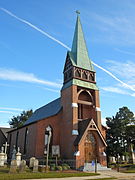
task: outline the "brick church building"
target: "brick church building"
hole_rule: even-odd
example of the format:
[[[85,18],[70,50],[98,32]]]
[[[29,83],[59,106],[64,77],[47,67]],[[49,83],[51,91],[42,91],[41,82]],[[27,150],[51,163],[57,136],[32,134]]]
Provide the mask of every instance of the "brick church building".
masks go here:
[[[86,162],[90,162],[96,159],[101,165],[106,165],[106,158],[104,153],[106,146],[105,138],[106,132],[105,134],[106,129],[102,126],[101,121],[101,115],[99,99],[99,90],[96,83],[96,73],[94,69],[91,61],[88,55],[88,53],[81,24],[79,14],[77,17],[72,47],[71,51],[68,51],[66,57],[65,64],[63,72],[64,76],[63,85],[61,91],[61,96],[48,104],[36,110],[32,116],[26,121],[23,127],[10,131],[8,135],[8,143],[10,143],[9,151],[10,157],[14,146],[19,147],[24,158],[36,157],[37,158],[44,158],[44,154],[46,150],[47,140],[47,128],[51,129],[50,154],[52,146],[57,145],[60,151],[60,159],[71,159],[82,163],[75,166],[82,166]]]

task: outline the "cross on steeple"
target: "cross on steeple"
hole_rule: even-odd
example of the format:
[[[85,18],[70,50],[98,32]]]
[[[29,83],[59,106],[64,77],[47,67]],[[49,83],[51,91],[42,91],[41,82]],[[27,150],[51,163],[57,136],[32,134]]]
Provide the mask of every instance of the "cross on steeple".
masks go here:
[[[80,11],[78,10],[76,10],[77,15],[81,14],[80,13]]]

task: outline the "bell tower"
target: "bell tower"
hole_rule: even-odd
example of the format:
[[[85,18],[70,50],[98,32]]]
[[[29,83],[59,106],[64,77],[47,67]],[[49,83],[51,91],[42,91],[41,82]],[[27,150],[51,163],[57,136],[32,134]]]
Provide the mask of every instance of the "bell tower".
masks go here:
[[[95,123],[96,127],[101,131],[101,116],[99,100],[99,90],[96,84],[96,73],[92,64],[92,62],[88,55],[88,52],[86,44],[78,11],[77,12],[77,17],[74,35],[71,51],[68,51],[67,54],[63,73],[64,75],[64,79],[63,86],[61,92],[61,102],[63,109],[62,121],[61,126],[62,129],[61,134],[61,139],[62,145],[61,145],[64,158],[73,158],[78,150],[78,145],[76,145],[77,140],[82,132],[82,130],[91,119]],[[66,138],[66,143],[64,142]]]

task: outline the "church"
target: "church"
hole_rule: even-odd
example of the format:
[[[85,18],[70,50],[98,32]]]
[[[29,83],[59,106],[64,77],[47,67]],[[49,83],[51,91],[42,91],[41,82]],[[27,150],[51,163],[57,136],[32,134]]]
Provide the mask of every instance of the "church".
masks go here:
[[[101,123],[101,114],[99,98],[99,91],[98,87],[96,83],[96,73],[92,64],[91,60],[88,55],[88,52],[80,19],[79,14],[77,14],[77,17],[74,35],[71,51],[68,51],[66,56],[64,69],[63,72],[63,85],[61,89],[61,94],[59,98],[36,110],[33,114],[25,123],[22,127],[17,129],[11,130],[8,134],[8,142],[10,145],[9,150],[10,158],[14,145],[16,148],[20,146],[20,151],[22,154],[23,159],[27,159],[33,157],[40,159],[44,158],[47,150],[48,141],[48,137],[50,137],[49,142],[49,154],[58,155],[61,159],[74,160],[77,168],[83,166],[85,162],[91,162],[96,159],[101,165],[106,166],[106,158],[105,154],[106,144],[105,138],[106,134],[106,129]]]

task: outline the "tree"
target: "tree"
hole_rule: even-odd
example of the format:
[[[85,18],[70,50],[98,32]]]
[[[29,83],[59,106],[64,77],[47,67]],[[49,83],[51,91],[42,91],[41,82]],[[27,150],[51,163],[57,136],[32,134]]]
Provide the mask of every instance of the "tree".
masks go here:
[[[107,155],[109,156],[113,156],[118,157],[118,155],[122,155],[126,152],[128,151],[128,146],[129,142],[131,142],[133,138],[132,135],[133,135],[132,133],[133,127],[129,127],[132,125],[135,125],[135,118],[133,112],[132,112],[126,107],[121,107],[123,108],[119,108],[119,112],[115,113],[117,114],[111,118],[109,117],[105,118],[107,119],[107,124],[108,128],[107,133],[107,146],[108,144],[107,151]],[[129,130],[130,128],[130,132]]]
[[[25,121],[30,117],[31,117],[32,113],[33,115],[33,110],[31,109],[32,110],[24,111],[19,115],[17,116],[13,116],[9,122],[10,126],[10,127],[14,128],[18,128],[24,125]]]

